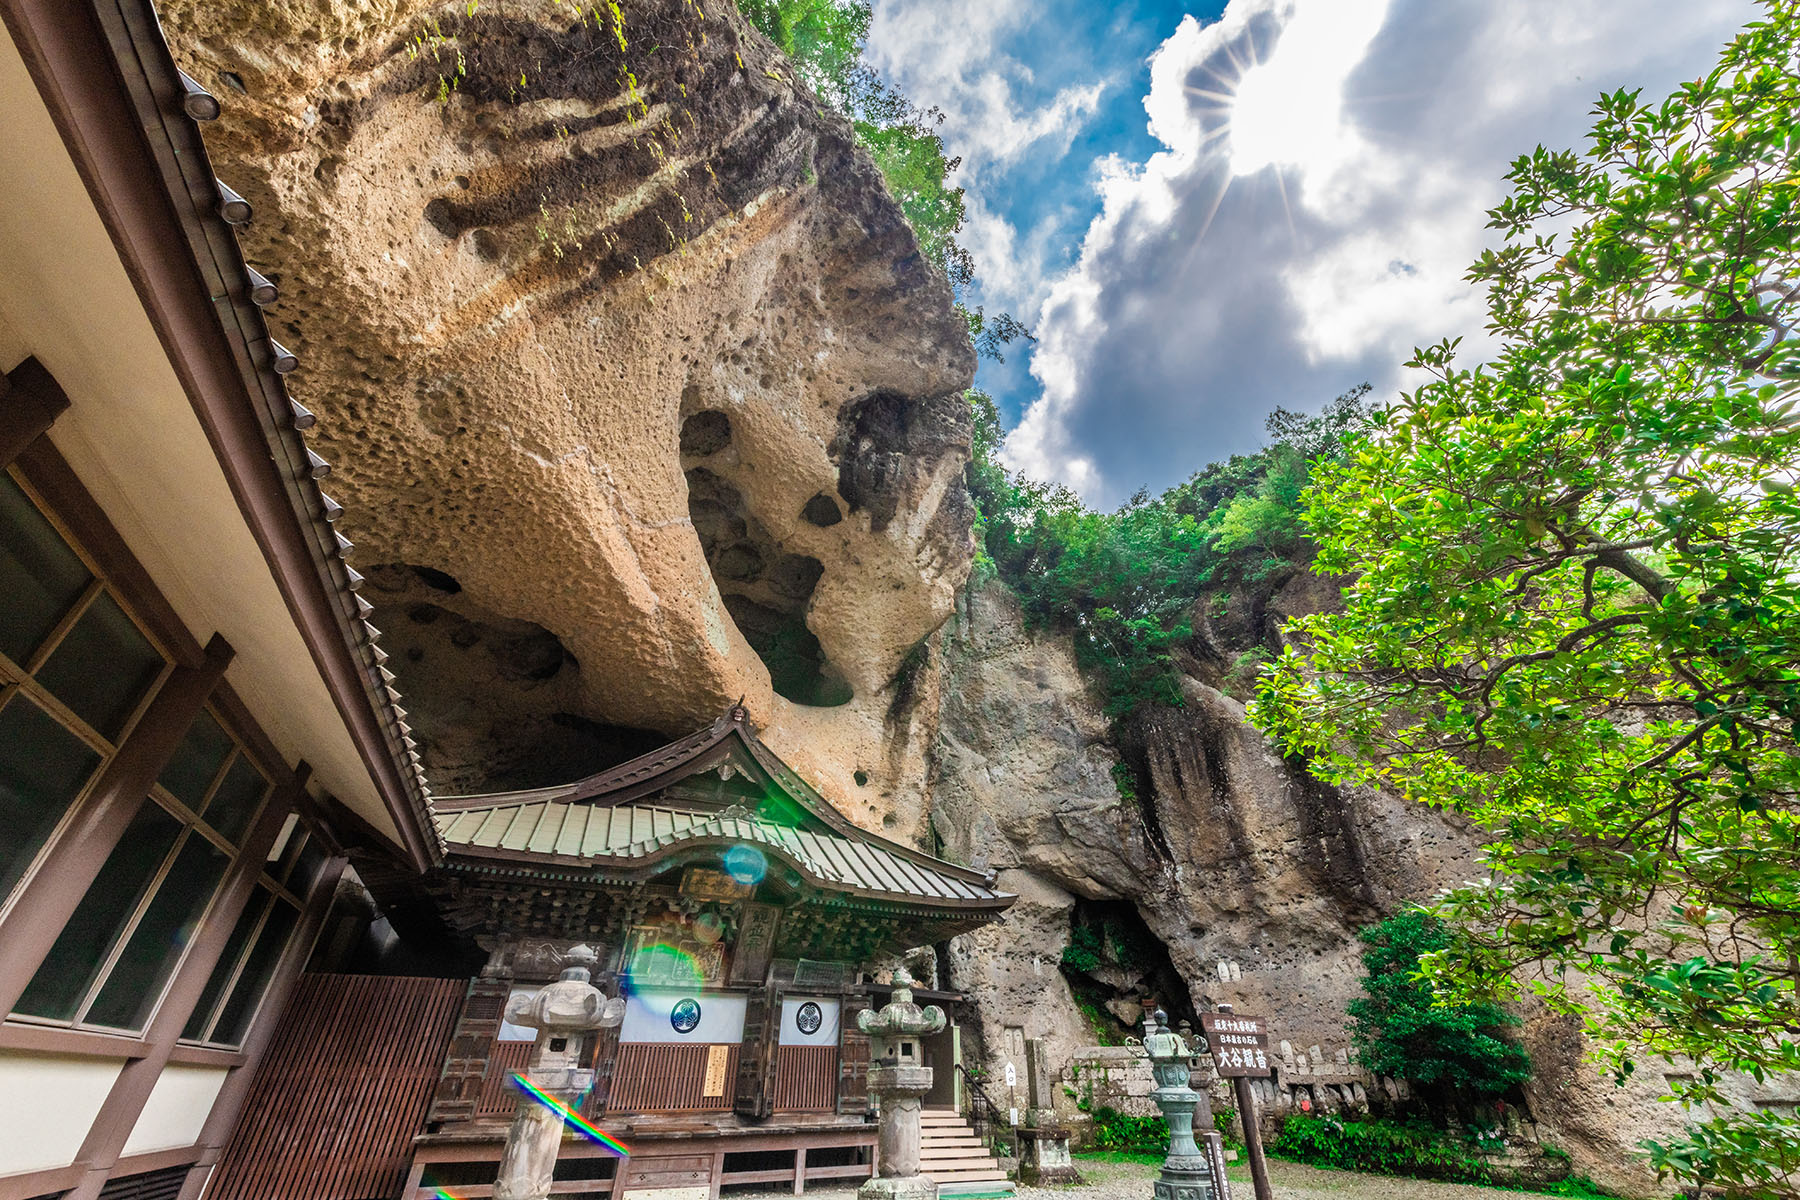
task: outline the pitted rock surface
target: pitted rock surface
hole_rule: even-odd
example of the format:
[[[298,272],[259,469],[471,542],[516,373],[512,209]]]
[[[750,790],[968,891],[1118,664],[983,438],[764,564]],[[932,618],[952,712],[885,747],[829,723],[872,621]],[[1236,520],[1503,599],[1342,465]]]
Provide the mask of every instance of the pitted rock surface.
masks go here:
[[[488,622],[530,622],[557,642],[575,665],[553,710],[606,726],[684,735],[742,696],[772,745],[859,820],[876,825],[898,805],[916,810],[929,731],[889,719],[903,663],[948,614],[970,560],[966,402],[975,360],[951,299],[849,128],[791,80],[789,65],[727,5],[626,0],[615,23],[606,6],[353,4],[345,0],[170,0],[161,11],[184,68],[223,98],[225,116],[207,132],[218,173],[256,207],[244,237],[250,259],[282,286],[273,326],[303,364],[289,385],[319,419],[310,441],[334,466],[326,487],[347,507],[342,526],[367,563],[406,563],[449,574]],[[740,593],[751,569],[757,586],[785,587],[785,608],[740,599],[746,621],[771,612],[815,642],[817,689],[783,699],[752,642],[714,578]],[[755,563],[736,550],[711,564],[691,516],[688,468],[700,463],[756,524]],[[493,741],[494,714],[475,713],[478,730],[425,730],[426,767],[480,787],[461,744]],[[501,761],[533,754],[529,722]],[[409,691],[407,662],[389,663]]]

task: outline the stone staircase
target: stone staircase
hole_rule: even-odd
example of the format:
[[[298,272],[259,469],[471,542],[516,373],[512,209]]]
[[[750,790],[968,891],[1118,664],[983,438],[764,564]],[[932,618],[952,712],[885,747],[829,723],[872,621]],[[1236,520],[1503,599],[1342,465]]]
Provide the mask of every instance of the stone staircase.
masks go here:
[[[952,1109],[928,1109],[922,1111],[921,1173],[938,1184],[940,1196],[971,1200],[1014,1196],[1016,1188],[987,1146],[982,1143],[964,1117]]]

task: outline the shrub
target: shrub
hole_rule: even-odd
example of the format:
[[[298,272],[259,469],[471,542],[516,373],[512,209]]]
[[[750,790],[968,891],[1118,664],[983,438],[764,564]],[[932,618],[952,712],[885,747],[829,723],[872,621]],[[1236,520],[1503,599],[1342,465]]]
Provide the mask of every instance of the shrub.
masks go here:
[[[1161,1150],[1167,1147],[1169,1134],[1166,1122],[1161,1116],[1133,1116],[1110,1106],[1102,1106],[1092,1111],[1095,1148],[1106,1150]]]
[[[1269,1156],[1319,1167],[1389,1175],[1507,1186],[1482,1154],[1499,1149],[1492,1142],[1461,1137],[1421,1119],[1345,1121],[1322,1117],[1289,1115],[1280,1135],[1268,1150]],[[1540,1194],[1579,1198],[1596,1198],[1610,1196],[1585,1177],[1570,1177],[1554,1182],[1530,1185],[1527,1190]],[[1541,1149],[1549,1165],[1566,1169],[1568,1154],[1546,1145]]]
[[[1487,1165],[1476,1156],[1472,1148],[1422,1119],[1402,1122],[1379,1120],[1352,1122],[1293,1114],[1285,1121],[1281,1134],[1269,1151],[1272,1156],[1320,1167],[1426,1178],[1485,1182],[1491,1177]]]
[[[1062,954],[1062,963],[1081,973],[1090,973],[1100,968],[1104,951],[1104,935],[1100,926],[1077,924],[1071,930],[1071,937]]]
[[[1350,1001],[1351,1033],[1363,1066],[1376,1073],[1404,1079],[1426,1092],[1469,1094],[1478,1098],[1497,1095],[1530,1077],[1530,1060],[1524,1048],[1494,1035],[1496,1031],[1519,1020],[1490,1003],[1439,1003],[1429,982],[1420,975],[1420,957],[1445,948],[1450,943],[1451,933],[1438,917],[1410,909],[1362,931],[1365,997]]]
[[[1214,1110],[1214,1127],[1221,1135],[1225,1144],[1231,1147],[1236,1147],[1241,1145],[1233,1131],[1233,1125],[1238,1116],[1237,1110],[1233,1108],[1223,1107]]]

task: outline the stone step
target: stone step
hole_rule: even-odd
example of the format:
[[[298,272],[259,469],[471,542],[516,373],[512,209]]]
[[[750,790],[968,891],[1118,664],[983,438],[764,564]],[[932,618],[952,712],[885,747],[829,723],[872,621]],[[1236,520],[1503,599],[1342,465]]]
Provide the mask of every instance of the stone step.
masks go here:
[[[936,1159],[922,1158],[920,1172],[934,1177],[942,1173],[951,1173],[972,1170],[991,1170],[998,1169],[998,1165],[992,1157],[985,1154],[977,1154],[951,1158],[942,1158]]]
[[[933,1171],[926,1173],[926,1177],[931,1179],[942,1187],[947,1184],[971,1182],[999,1182],[1008,1180],[1007,1173],[994,1166],[983,1169],[971,1168],[954,1171]]]
[[[921,1112],[921,1173],[938,1186],[940,1196],[952,1200],[1007,1200],[1016,1195],[1016,1187],[962,1114],[953,1110],[938,1109]]]

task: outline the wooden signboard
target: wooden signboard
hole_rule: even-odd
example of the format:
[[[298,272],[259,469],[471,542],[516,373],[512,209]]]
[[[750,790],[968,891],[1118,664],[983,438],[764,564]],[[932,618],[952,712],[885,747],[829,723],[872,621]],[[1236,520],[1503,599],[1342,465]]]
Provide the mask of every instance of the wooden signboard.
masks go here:
[[[722,1044],[715,1044],[708,1047],[703,1084],[703,1097],[721,1097],[725,1094],[726,1078],[730,1047]]]
[[[1268,1078],[1273,1074],[1268,1052],[1267,1024],[1265,1019],[1225,1013],[1201,1013],[1200,1018],[1214,1061],[1217,1074],[1222,1078]]]
[[[1214,1186],[1215,1200],[1231,1200],[1230,1182],[1226,1172],[1226,1160],[1221,1133],[1214,1131],[1204,1131],[1198,1134],[1201,1147],[1210,1167]]]
[[[690,865],[685,871],[680,882],[679,890],[682,895],[697,899],[733,902],[747,900],[754,894],[755,888],[753,884],[738,881],[724,871]]]
[[[774,905],[745,902],[733,953],[730,979],[733,984],[761,986],[765,981],[773,951],[781,909]]]

